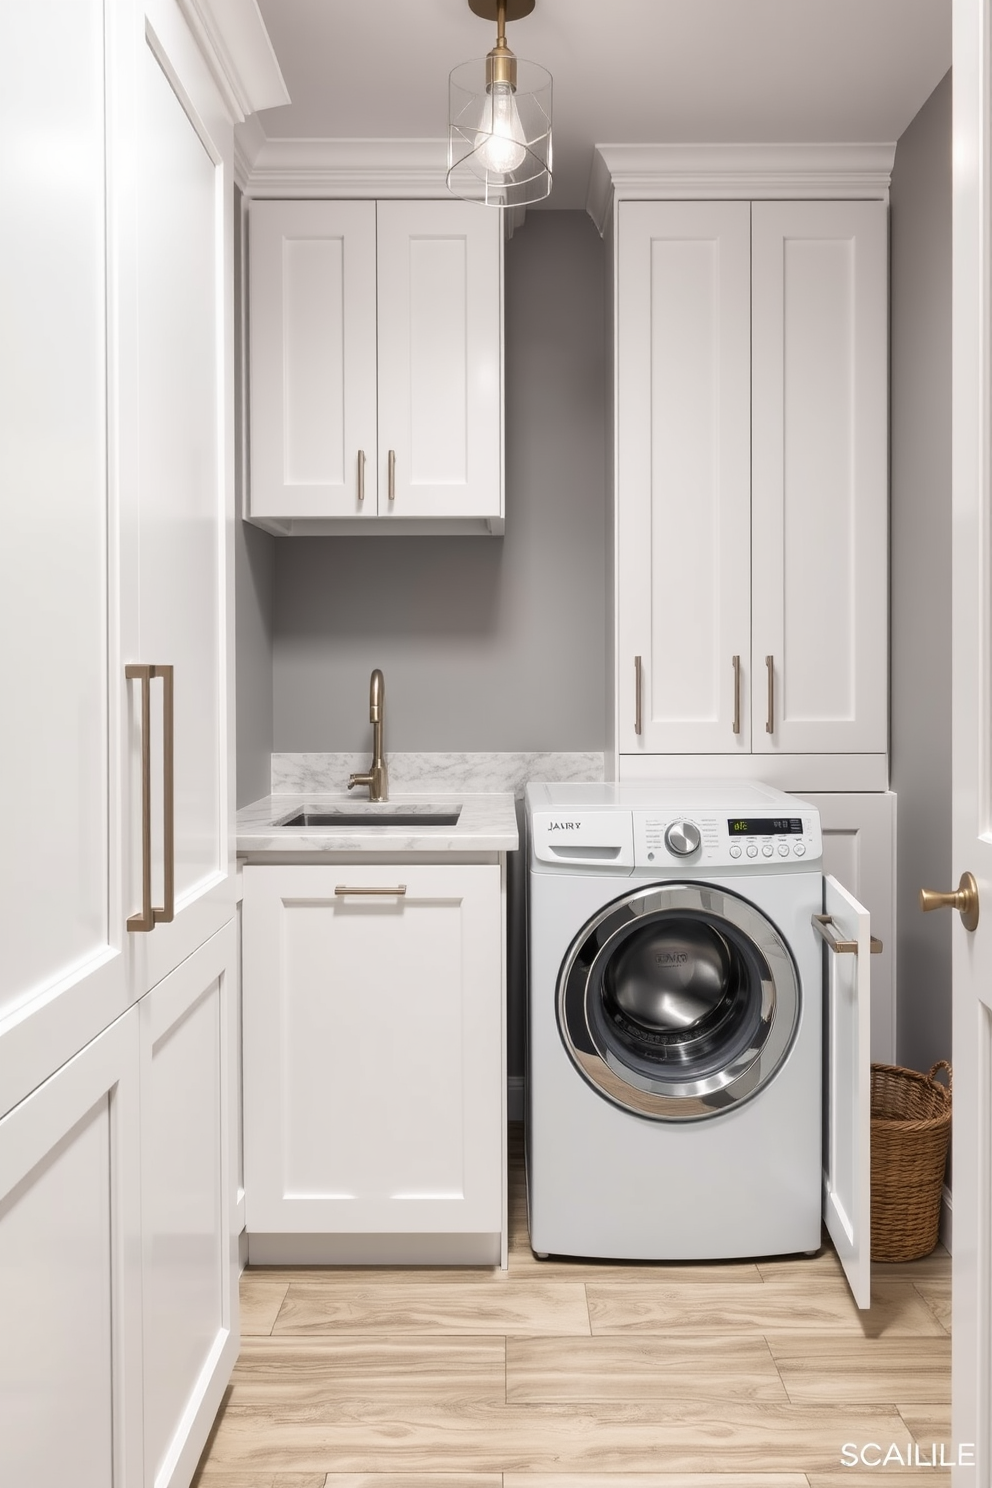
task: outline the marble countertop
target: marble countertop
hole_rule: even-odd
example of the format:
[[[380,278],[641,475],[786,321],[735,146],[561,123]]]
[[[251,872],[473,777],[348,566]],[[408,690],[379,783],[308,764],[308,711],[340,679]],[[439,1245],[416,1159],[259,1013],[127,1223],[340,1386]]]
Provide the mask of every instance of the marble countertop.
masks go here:
[[[387,803],[373,803],[359,797],[310,791],[305,794],[289,792],[270,795],[242,808],[237,815],[237,852],[241,857],[295,853],[445,853],[509,851],[518,848],[519,838],[513,793],[507,792],[466,793],[438,792],[421,793],[391,792]],[[460,811],[455,825],[409,824],[374,827],[363,824],[327,824],[293,827],[275,825],[305,809],[326,814],[346,813],[370,818],[399,811],[413,816]]]

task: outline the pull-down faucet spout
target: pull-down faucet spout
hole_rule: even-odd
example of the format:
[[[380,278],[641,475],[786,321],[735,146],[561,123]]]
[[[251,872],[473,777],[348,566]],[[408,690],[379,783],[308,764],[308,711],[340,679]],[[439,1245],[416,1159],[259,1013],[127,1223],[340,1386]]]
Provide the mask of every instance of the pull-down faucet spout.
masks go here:
[[[388,797],[388,778],[384,755],[383,737],[384,729],[384,700],[385,690],[382,670],[375,668],[370,677],[370,721],[373,726],[373,757],[370,769],[367,773],[356,773],[351,775],[348,782],[348,790],[358,785],[368,787],[370,802],[385,802]]]

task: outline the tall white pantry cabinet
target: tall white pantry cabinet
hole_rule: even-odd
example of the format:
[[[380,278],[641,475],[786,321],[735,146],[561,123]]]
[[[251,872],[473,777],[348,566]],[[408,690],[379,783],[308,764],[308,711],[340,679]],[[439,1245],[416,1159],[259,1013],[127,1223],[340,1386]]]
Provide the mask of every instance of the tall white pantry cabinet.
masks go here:
[[[874,147],[616,147],[597,151],[589,208],[609,241],[613,272],[614,438],[613,768],[621,781],[665,777],[758,778],[814,801],[823,818],[825,863],[868,907],[885,950],[872,966],[874,1059],[895,1057],[893,914],[895,798],[888,790],[888,287],[887,194],[892,151]]]
[[[6,711],[2,750],[8,797],[3,874],[0,1001],[0,1482],[54,1488],[70,1477],[85,1488],[186,1488],[238,1351],[235,1197],[235,934],[233,750],[232,98],[213,55],[178,0],[79,0],[61,4],[0,2],[0,49],[10,72],[0,103],[0,181],[7,225],[0,239],[0,477],[5,523],[0,655]]]

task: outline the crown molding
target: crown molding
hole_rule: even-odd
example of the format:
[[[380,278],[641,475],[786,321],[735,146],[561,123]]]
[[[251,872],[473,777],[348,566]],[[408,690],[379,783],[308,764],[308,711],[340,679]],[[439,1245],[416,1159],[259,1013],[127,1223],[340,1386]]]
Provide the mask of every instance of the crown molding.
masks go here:
[[[602,235],[607,231],[615,201],[631,199],[778,199],[794,197],[829,199],[888,199],[895,143],[844,144],[665,144],[597,145],[594,149],[586,207]]]
[[[290,97],[256,0],[178,0],[179,5],[203,53],[233,119],[239,123],[261,109],[289,104]]]
[[[238,181],[246,195],[253,198],[308,198],[331,197],[372,198],[404,197],[409,199],[447,197],[447,139],[392,140],[388,139],[267,138],[256,121],[250,121],[236,129],[236,153],[243,178]]]

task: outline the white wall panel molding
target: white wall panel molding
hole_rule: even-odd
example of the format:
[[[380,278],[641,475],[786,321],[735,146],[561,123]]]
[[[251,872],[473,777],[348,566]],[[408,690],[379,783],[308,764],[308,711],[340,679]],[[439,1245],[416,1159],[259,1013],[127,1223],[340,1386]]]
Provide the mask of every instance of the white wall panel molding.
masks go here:
[[[193,32],[234,120],[241,121],[261,109],[288,104],[290,99],[276,56],[255,0],[178,0],[178,4]]]
[[[586,207],[602,235],[610,220],[614,199],[782,199],[796,197],[823,199],[887,199],[895,151],[895,143],[809,144],[714,144],[661,144],[597,145],[594,150]]]
[[[290,196],[296,198],[346,197],[368,199],[399,197],[410,199],[449,198],[445,182],[447,167],[447,144],[445,139],[398,140],[382,139],[269,139],[255,120],[238,128],[239,183],[247,196],[257,198]]]

